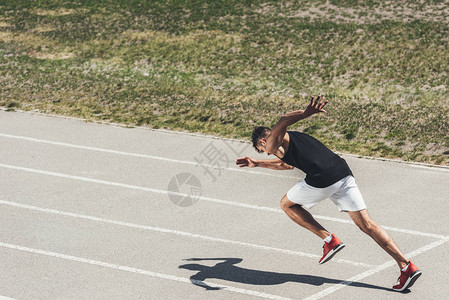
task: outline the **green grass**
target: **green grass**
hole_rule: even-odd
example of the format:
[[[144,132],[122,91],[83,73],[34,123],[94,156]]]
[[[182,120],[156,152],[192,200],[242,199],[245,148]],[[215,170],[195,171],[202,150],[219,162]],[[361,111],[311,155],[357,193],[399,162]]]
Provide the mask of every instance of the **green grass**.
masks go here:
[[[449,165],[449,96],[448,85],[449,55],[449,5],[444,1],[395,1],[387,4],[382,1],[183,1],[179,0],[165,1],[0,1],[0,104],[9,110],[25,109],[127,124],[208,133],[222,136],[248,139],[254,125],[272,126],[283,113],[305,107],[311,95],[324,94],[330,102],[327,114],[298,123],[296,128],[314,135],[337,151]]]

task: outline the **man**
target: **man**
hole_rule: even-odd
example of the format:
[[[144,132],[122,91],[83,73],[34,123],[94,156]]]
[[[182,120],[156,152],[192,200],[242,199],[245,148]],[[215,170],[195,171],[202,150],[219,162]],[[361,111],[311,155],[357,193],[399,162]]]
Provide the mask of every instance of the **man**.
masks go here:
[[[324,108],[328,102],[324,101],[324,97],[319,96],[315,99],[313,98],[305,110],[292,111],[282,116],[272,129],[265,127],[255,127],[252,136],[253,147],[260,153],[274,154],[278,158],[270,160],[256,160],[249,157],[238,158],[236,164],[242,167],[263,167],[278,170],[285,170],[297,167],[306,173],[306,178],[295,185],[283,197],[280,204],[285,213],[295,222],[324,240],[323,255],[318,263],[322,264],[328,261],[345,246],[336,236],[328,231],[320,224],[314,218],[305,208],[311,208],[320,201],[329,198],[336,204],[339,210],[347,212],[356,225],[365,233],[375,240],[397,263],[401,273],[397,284],[393,286],[393,290],[402,291],[412,286],[422,273],[411,261],[407,260],[391,237],[386,231],[370,218],[366,206],[349,167],[344,159],[335,154],[315,138],[303,133],[292,131],[287,131],[288,126],[317,113],[325,113]]]

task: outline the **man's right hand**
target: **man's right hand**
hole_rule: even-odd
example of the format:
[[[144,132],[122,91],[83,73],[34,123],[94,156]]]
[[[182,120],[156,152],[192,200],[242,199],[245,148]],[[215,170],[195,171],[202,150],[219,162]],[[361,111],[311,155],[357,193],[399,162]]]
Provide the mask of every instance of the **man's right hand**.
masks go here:
[[[243,158],[239,158],[236,160],[236,164],[240,167],[251,167],[249,168],[257,167],[257,164],[252,158],[248,157],[241,157]]]

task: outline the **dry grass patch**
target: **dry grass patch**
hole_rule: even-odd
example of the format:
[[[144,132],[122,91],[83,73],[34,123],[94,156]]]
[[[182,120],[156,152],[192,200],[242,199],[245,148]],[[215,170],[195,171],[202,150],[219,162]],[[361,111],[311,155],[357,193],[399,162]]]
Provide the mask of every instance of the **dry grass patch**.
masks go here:
[[[25,33],[6,31],[2,31],[0,34],[0,41],[8,43],[15,43],[20,44],[28,48],[34,48],[34,49],[42,47],[52,47],[57,44],[52,40],[47,39],[40,36],[35,35],[31,33]]]
[[[33,58],[42,59],[56,60],[61,59],[67,59],[75,57],[75,53],[73,51],[70,47],[62,47],[59,43],[54,40],[47,38],[34,34],[53,30],[53,28],[46,26],[41,26],[43,27],[38,27],[30,33],[20,33],[8,31],[4,31],[0,32],[0,41],[11,44],[12,43],[20,45],[26,49],[26,55]]]
[[[30,12],[40,16],[47,16],[56,17],[65,16],[77,13],[82,13],[86,11],[84,10],[77,10],[69,8],[61,8],[53,10],[49,10],[38,8],[36,9],[34,9],[30,10]]]
[[[55,28],[49,25],[38,25],[38,26],[32,29],[31,32],[34,33],[38,33],[36,34],[42,33],[46,33],[51,32],[55,30]]]
[[[27,55],[31,57],[39,59],[58,60],[63,60],[73,58],[75,57],[75,54],[71,52],[65,52],[51,53],[33,52],[29,52]]]
[[[326,19],[333,22],[340,23],[371,24],[377,24],[384,21],[409,22],[419,20],[435,22],[449,23],[449,3],[445,2],[435,3],[429,3],[426,1],[386,1],[372,2],[369,4],[356,4],[352,3],[346,6],[344,2],[336,5],[334,1],[327,1],[324,3],[321,1],[309,1],[303,2],[299,5],[293,2],[284,2],[280,4],[267,3],[254,11],[258,13],[268,15],[273,15],[277,14],[283,17],[307,19],[314,21],[321,19]]]

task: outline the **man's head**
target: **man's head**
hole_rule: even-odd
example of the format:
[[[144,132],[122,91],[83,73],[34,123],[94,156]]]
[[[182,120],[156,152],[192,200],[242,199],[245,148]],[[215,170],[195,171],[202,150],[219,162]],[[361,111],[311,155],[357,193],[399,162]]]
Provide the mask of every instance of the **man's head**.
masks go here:
[[[252,133],[252,140],[253,146],[256,150],[257,152],[261,153],[266,152],[266,136],[267,138],[271,131],[271,129],[267,127],[258,126],[260,127],[255,127]]]

